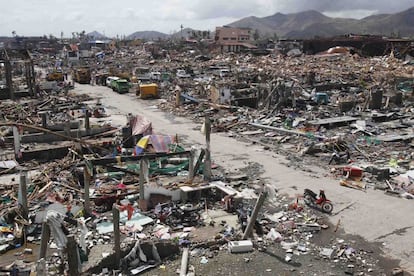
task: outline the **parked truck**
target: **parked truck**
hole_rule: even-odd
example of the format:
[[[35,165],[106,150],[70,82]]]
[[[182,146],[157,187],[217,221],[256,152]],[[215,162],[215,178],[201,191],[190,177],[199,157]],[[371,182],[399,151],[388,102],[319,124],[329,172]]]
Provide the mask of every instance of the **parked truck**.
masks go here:
[[[131,87],[129,82],[125,79],[117,79],[111,81],[111,86],[112,90],[117,92],[121,94],[126,93],[128,93],[130,88]]]
[[[64,81],[64,76],[63,71],[59,68],[57,69],[55,69],[47,73],[46,78],[47,81]]]
[[[138,96],[142,99],[154,98],[158,98],[159,96],[158,86],[156,83],[152,83],[150,84],[140,84],[137,89],[136,94]]]
[[[73,76],[72,76],[74,81],[79,83],[82,84],[89,84],[91,80],[91,71],[89,67],[78,67],[80,68],[75,68],[73,72]]]

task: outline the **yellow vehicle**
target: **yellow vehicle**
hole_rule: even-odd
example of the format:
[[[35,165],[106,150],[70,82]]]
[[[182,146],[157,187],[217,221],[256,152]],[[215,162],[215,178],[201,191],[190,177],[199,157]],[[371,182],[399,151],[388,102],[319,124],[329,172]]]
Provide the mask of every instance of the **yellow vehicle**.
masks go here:
[[[91,71],[89,67],[81,67],[79,68],[75,68],[73,72],[73,80],[81,84],[89,84],[91,80]]]
[[[138,96],[142,99],[154,98],[158,98],[159,96],[158,85],[154,83],[150,83],[152,84],[140,84],[137,89],[136,94]]]
[[[56,69],[52,71],[48,73],[47,72],[46,80],[49,81],[64,81],[64,77],[63,73],[61,69]]]

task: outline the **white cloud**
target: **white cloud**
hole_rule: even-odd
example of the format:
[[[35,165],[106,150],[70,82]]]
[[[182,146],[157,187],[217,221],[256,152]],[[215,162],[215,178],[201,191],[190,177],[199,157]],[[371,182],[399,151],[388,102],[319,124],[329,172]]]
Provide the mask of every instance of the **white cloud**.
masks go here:
[[[367,10],[362,9],[358,10],[351,10],[335,11],[323,12],[324,15],[335,18],[350,18],[361,19],[368,16],[375,14],[379,13],[378,12],[377,10]]]
[[[170,33],[175,30],[179,30],[181,24],[186,27],[213,30],[215,26],[220,26],[251,15],[261,17],[271,15],[277,12],[287,13],[296,12],[312,9],[320,11],[329,16],[359,18],[367,16],[371,13],[389,13],[401,11],[414,5],[413,0],[400,0],[392,2],[385,0],[361,0],[345,1],[323,0],[185,0],[73,0],[38,0],[34,1],[20,0],[1,0],[3,13],[0,19],[0,35],[10,35],[13,30],[22,35],[34,35],[53,34],[59,36],[61,31],[68,35],[72,32],[89,31],[96,30],[110,36],[118,34],[128,34],[141,30],[155,30]]]

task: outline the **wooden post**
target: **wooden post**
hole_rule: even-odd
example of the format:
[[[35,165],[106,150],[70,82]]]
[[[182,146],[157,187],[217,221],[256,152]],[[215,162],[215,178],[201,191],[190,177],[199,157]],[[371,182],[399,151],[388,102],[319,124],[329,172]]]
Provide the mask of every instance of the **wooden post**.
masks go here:
[[[29,65],[29,74],[30,84],[29,88],[30,94],[31,96],[35,96],[35,76],[34,65],[33,60],[30,60]]]
[[[45,222],[42,223],[42,224],[41,243],[39,255],[39,260],[46,257],[47,250],[50,237],[50,230],[49,225]]]
[[[6,84],[9,90],[9,97],[12,101],[13,100],[15,99],[14,94],[13,86],[12,75],[12,71],[11,64],[9,60],[6,60],[5,64],[5,68]]]
[[[68,236],[67,246],[66,251],[67,249],[68,263],[69,271],[68,275],[71,276],[76,276],[80,275],[80,260],[78,247],[73,234],[72,234]]]
[[[19,206],[21,206],[22,214],[24,220],[29,221],[28,219],[28,215],[29,211],[28,212],[27,192],[27,172],[22,171],[20,174],[19,188],[18,199]],[[25,247],[26,245],[27,231],[27,227],[25,224],[23,227],[23,240]]]
[[[177,86],[176,89],[176,107],[179,107],[181,104],[181,88]]]
[[[26,84],[29,89],[29,95],[31,95],[30,92],[30,87],[29,72],[29,68],[26,60],[24,63],[24,68],[25,76]]]
[[[116,268],[119,268],[120,264],[121,257],[120,240],[120,224],[119,226],[120,220],[120,214],[119,210],[114,203],[112,210],[113,217],[114,235],[114,244],[115,260]]]
[[[259,196],[259,197],[254,208],[252,215],[251,215],[247,226],[245,231],[243,235],[243,239],[247,239],[250,235],[255,223],[259,212],[262,206],[267,195],[267,192],[262,192]]]
[[[87,134],[89,134],[90,128],[90,114],[88,109],[86,109],[85,112],[85,127]]]
[[[91,210],[89,192],[91,176],[86,166],[84,168],[84,208],[87,214],[91,214]]]
[[[189,249],[190,248],[187,247],[183,248],[183,252],[182,256],[180,272],[180,276],[186,276],[187,274],[188,261],[189,253]]]
[[[42,126],[43,128],[47,128],[47,112],[39,112],[41,115],[42,122]]]
[[[205,121],[205,129],[206,141],[206,145],[205,158],[203,176],[204,174],[204,180],[209,181],[211,180],[211,157],[210,144],[211,124],[210,118],[206,114]]]
[[[18,128],[15,126],[13,126],[13,130],[14,146],[15,157],[16,159],[20,159],[21,155],[20,150],[20,136]]]
[[[201,165],[203,159],[205,155],[205,149],[201,149],[201,151],[199,157],[198,157],[193,169],[194,173],[193,178],[193,180],[195,176],[198,172]]]
[[[67,120],[64,125],[64,132],[67,137],[72,137],[71,130],[71,121],[69,120]]]
[[[20,172],[20,176],[19,191],[18,199],[19,203],[22,207],[23,218],[27,220],[28,218],[28,211],[27,192],[27,181],[26,183],[27,177],[27,172]]]

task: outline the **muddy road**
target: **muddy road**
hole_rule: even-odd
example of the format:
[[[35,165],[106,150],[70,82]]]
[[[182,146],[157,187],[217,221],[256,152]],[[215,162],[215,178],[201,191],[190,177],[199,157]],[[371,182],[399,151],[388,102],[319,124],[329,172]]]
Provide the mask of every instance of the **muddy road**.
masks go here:
[[[263,172],[262,177],[266,184],[271,196],[276,189],[280,193],[286,193],[290,195],[301,194],[304,188],[310,188],[316,191],[323,188],[327,195],[335,204],[333,215],[329,219],[334,226],[339,222],[341,228],[346,234],[358,235],[370,242],[381,245],[388,256],[401,260],[400,265],[407,271],[414,272],[414,222],[413,201],[385,195],[383,191],[369,189],[364,192],[340,186],[338,180],[330,177],[326,164],[318,164],[309,167],[306,172],[294,169],[294,166],[285,166],[291,162],[276,152],[265,150],[263,146],[236,140],[225,133],[213,133],[211,137],[212,160],[230,172],[236,172],[251,162],[261,164]],[[163,134],[177,135],[184,139],[186,144],[205,145],[205,139],[200,130],[201,125],[196,124],[186,118],[173,116],[172,114],[159,110],[156,106],[161,100],[140,100],[132,93],[120,95],[105,87],[76,84],[74,93],[84,93],[101,100],[111,115],[110,119],[114,125],[123,125],[127,122],[125,115],[129,113],[142,115],[146,117],[152,122],[154,131]]]

